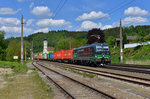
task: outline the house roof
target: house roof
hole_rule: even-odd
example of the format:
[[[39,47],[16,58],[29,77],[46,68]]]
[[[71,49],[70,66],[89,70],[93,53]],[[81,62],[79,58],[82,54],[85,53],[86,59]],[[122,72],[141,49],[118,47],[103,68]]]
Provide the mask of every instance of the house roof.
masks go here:
[[[54,47],[49,47],[48,46],[47,51],[54,51]]]
[[[137,36],[127,36],[127,40],[136,39],[137,39]]]
[[[146,37],[150,37],[150,33],[149,35],[144,36]]]
[[[120,38],[116,38],[116,41],[120,41]]]

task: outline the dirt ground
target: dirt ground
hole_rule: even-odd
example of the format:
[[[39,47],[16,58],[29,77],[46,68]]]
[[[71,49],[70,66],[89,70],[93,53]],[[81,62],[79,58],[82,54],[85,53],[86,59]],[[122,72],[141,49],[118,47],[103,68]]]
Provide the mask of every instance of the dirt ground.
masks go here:
[[[8,69],[0,68],[0,99],[52,99],[51,88],[45,85],[42,81],[38,74],[35,70],[30,70],[26,73],[22,74],[12,75],[12,73],[13,73],[11,69]]]

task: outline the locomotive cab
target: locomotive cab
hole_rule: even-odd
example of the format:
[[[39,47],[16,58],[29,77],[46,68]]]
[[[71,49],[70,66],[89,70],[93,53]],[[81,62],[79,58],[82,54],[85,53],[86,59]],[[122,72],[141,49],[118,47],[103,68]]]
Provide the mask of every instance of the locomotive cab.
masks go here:
[[[96,48],[95,51],[96,49],[95,56],[97,58],[96,62],[98,62],[95,64],[99,65],[97,66],[111,63],[110,54],[110,50],[108,45],[106,44],[99,44],[95,46],[97,47]]]

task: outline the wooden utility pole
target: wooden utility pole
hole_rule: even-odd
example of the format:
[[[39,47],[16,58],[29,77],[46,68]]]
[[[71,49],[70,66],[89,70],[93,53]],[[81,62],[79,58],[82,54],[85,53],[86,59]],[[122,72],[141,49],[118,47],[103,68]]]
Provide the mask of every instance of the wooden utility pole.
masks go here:
[[[32,40],[32,44],[31,53],[31,58],[33,61],[33,42]]]
[[[25,44],[25,62],[26,60],[26,42]]]
[[[121,18],[120,21],[120,63],[123,63],[123,45],[122,40],[123,42],[122,31],[122,27]]]
[[[25,24],[23,21],[23,16],[22,14],[21,23],[21,64],[23,64],[23,24]]]

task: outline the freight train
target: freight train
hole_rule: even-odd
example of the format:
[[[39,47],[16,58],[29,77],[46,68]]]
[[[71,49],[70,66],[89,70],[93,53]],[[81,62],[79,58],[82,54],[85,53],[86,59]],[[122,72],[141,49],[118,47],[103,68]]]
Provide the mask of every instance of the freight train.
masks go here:
[[[97,44],[93,44],[85,46],[84,46],[77,48],[67,50],[63,50],[57,51],[54,53],[38,55],[35,56],[34,59],[45,60],[47,60],[59,62],[63,62],[77,64],[88,65],[99,66],[103,66],[105,64],[109,64],[111,63],[110,50],[108,44],[104,43],[95,43]]]

